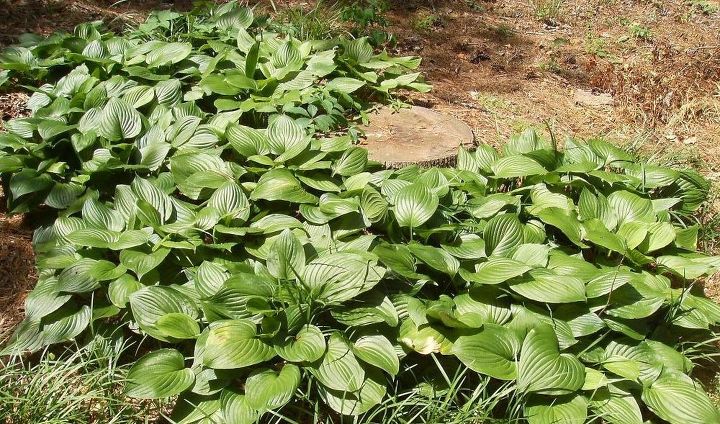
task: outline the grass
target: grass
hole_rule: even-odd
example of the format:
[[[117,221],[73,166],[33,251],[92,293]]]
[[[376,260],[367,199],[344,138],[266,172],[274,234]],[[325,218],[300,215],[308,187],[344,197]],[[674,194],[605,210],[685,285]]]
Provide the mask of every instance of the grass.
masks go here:
[[[720,10],[720,6],[716,3],[706,0],[691,0],[686,2],[692,7],[697,10],[706,15],[711,15],[716,13]]]
[[[86,346],[70,348],[58,354],[48,351],[43,352],[38,358],[25,359],[16,357],[0,362],[0,422],[7,424],[28,424],[32,423],[55,424],[86,423],[121,424],[155,422],[164,410],[162,402],[145,402],[131,401],[122,394],[124,378],[128,367],[120,364],[119,359],[126,346],[117,340],[98,336]]]
[[[435,368],[409,369],[407,377],[419,382],[413,390],[400,393],[391,393],[384,402],[369,412],[359,417],[328,416],[318,411],[320,406],[310,402],[309,391],[303,393],[302,399],[305,405],[296,405],[295,409],[302,412],[293,420],[279,414],[269,422],[273,424],[290,423],[357,424],[505,424],[524,422],[520,417],[519,399],[506,400],[515,389],[510,382],[499,387],[491,386],[491,378],[480,376],[464,366],[451,370],[443,366],[439,358],[432,356]],[[429,375],[438,376],[443,383],[433,385],[426,380]],[[505,412],[503,419],[492,418],[492,414],[501,410]],[[470,385],[475,389],[469,390]]]
[[[345,32],[342,20],[342,16],[343,10],[335,4],[329,5],[322,1],[318,1],[311,9],[301,6],[294,6],[280,9],[272,22],[278,30],[296,37],[300,39],[327,39],[335,37]]]
[[[546,24],[554,26],[560,21],[562,9],[564,4],[564,0],[530,0],[530,5],[536,18]]]
[[[629,25],[629,30],[630,34],[633,38],[648,41],[652,39],[652,34],[651,30],[647,27],[635,22],[634,22]]]
[[[424,32],[428,32],[437,27],[443,24],[441,16],[432,12],[428,11],[421,11],[414,21],[413,24],[413,28],[417,31]]]

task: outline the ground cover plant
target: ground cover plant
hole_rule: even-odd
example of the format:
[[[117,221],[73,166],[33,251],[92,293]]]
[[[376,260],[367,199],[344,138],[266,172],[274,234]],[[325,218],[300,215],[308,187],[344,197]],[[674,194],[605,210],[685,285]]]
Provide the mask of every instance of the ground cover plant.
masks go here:
[[[366,40],[300,40],[271,32],[250,10],[232,3],[189,14],[159,13],[128,35],[105,33],[98,24],[81,25],[74,34],[40,39],[29,37],[0,56],[6,84],[21,83],[35,92],[28,103],[33,116],[9,121],[0,137],[0,167],[11,211],[40,211],[53,218],[34,233],[39,281],[26,303],[27,317],[2,352],[15,355],[95,334],[108,324],[122,329],[125,338],[146,338],[127,375],[126,395],[138,398],[178,398],[172,419],[178,422],[251,423],[256,421],[323,422],[410,422],[432,403],[455,403],[470,421],[479,404],[490,417],[539,423],[603,421],[624,424],[658,419],[680,423],[718,423],[720,415],[690,372],[715,352],[712,344],[720,307],[705,297],[696,282],[719,268],[720,259],[696,252],[698,228],[691,217],[707,196],[709,185],[698,173],[647,164],[602,140],[566,141],[563,149],[529,131],[510,139],[501,152],[481,144],[474,152],[459,150],[455,168],[387,170],[372,162],[347,129],[350,116],[361,114],[367,100],[386,98],[394,88],[429,89],[415,69],[420,60],[377,54]]]

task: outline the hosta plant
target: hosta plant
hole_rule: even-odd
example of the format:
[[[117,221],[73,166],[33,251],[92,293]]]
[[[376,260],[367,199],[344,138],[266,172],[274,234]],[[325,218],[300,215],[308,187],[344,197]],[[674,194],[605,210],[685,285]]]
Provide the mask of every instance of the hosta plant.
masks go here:
[[[126,394],[139,398],[179,397],[172,419],[184,423],[250,423],[272,419],[342,421],[348,416],[376,423],[392,397],[405,392],[432,402],[457,389],[456,401],[469,409],[480,398],[478,387],[497,399],[491,415],[541,424],[595,421],[623,424],[662,420],[674,423],[720,423],[720,415],[691,372],[712,350],[713,331],[720,322],[720,306],[705,297],[696,282],[720,268],[720,259],[697,252],[698,227],[691,217],[707,196],[709,185],[698,173],[646,164],[603,140],[566,141],[563,150],[529,131],[512,138],[500,152],[482,144],[474,151],[459,150],[455,168],[382,170],[348,135],[328,132],[346,124],[347,114],[371,94],[402,85],[422,89],[416,74],[400,72],[418,62],[375,53],[362,41],[337,41],[337,49],[257,32],[249,11],[230,4],[196,18],[184,41],[168,41],[166,31],[149,41],[141,40],[152,28],[123,37],[133,53],[96,61],[64,53],[65,60],[82,62],[63,77],[30,99],[33,116],[8,124],[2,159],[11,204],[20,211],[46,205],[57,210],[57,219],[34,232],[39,282],[26,301],[26,317],[2,353],[19,354],[86,336],[106,322],[125,329],[124,338],[144,337],[143,352],[129,371]],[[458,372],[466,376],[454,389],[450,376]]]

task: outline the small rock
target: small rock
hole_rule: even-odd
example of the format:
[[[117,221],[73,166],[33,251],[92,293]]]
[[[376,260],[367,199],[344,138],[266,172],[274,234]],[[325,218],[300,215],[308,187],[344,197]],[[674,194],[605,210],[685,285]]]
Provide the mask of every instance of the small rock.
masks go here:
[[[574,100],[576,104],[593,107],[612,106],[614,105],[614,100],[611,94],[607,93],[594,93],[589,90],[576,89],[574,96]]]
[[[697,143],[697,137],[690,137],[686,139],[682,142],[686,145],[693,145]]]

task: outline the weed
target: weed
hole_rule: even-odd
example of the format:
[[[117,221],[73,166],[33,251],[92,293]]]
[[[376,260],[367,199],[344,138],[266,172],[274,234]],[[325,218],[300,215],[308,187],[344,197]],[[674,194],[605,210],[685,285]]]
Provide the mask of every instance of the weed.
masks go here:
[[[495,26],[490,26],[489,31],[493,38],[497,38],[499,40],[508,40],[514,38],[516,34],[515,30],[512,26],[502,23]]]
[[[546,61],[540,62],[539,67],[541,70],[553,73],[560,73],[562,72],[562,68],[558,61],[553,56]]]
[[[468,8],[475,12],[483,12],[485,11],[485,7],[481,4],[478,2],[474,0],[465,0],[465,3]]]
[[[716,13],[720,10],[720,6],[716,3],[706,0],[689,0],[687,3],[692,7],[697,10],[706,15],[711,15]]]
[[[355,27],[362,28],[377,25],[375,26],[386,27],[389,23],[384,15],[388,8],[388,3],[384,0],[364,0],[362,1],[355,1],[350,5],[342,7],[340,16],[343,21],[352,23]]]
[[[350,31],[354,37],[368,36],[370,43],[375,46],[380,46],[389,44],[393,45],[396,41],[393,35],[387,32],[386,29],[389,23],[385,15],[389,7],[387,1],[383,0],[365,0],[354,2],[341,8],[340,15],[341,20],[351,24]]]
[[[413,24],[414,29],[421,32],[428,32],[437,27],[442,26],[443,22],[442,17],[434,13],[424,11],[417,17]]]
[[[549,25],[556,25],[560,19],[562,8],[564,4],[564,0],[530,0],[530,4],[537,19]]]
[[[601,58],[610,58],[611,54],[607,50],[606,40],[602,38],[589,33],[586,37],[585,44],[585,49],[588,54],[591,54]]]
[[[271,27],[279,32],[285,33],[304,40],[313,39],[328,39],[341,35],[344,31],[341,20],[342,10],[334,5],[325,5],[323,1],[318,1],[315,6],[308,10],[300,5],[282,9],[277,15],[275,19],[271,20]]]
[[[146,422],[151,417],[159,417],[164,407],[164,402],[156,401],[151,402],[132,400],[123,395],[122,389],[129,366],[120,365],[119,358],[125,347],[115,341],[98,336],[91,343],[74,351],[69,350],[56,354],[46,350],[36,361],[28,362],[19,357],[10,358],[7,362],[0,361],[0,422],[10,424],[45,423],[57,424],[99,422],[113,424],[126,424]]]
[[[636,22],[634,22],[629,25],[629,30],[630,34],[633,38],[648,41],[652,39],[652,34],[651,30],[647,27],[640,24]]]

